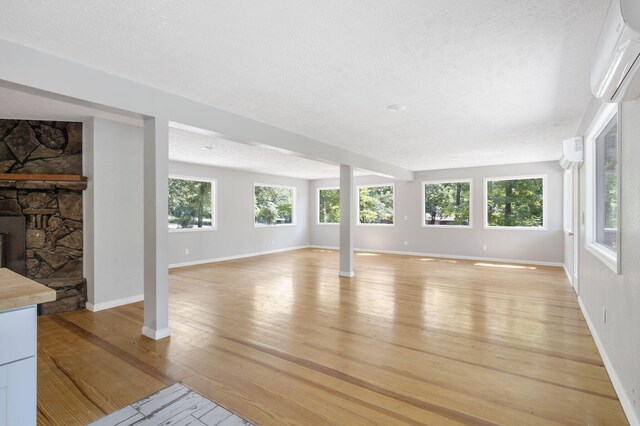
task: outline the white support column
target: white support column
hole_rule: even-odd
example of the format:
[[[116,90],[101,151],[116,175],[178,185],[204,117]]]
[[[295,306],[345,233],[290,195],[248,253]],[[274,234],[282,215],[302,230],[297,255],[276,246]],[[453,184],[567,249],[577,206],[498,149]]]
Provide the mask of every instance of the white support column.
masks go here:
[[[142,334],[156,340],[161,339],[170,335],[168,324],[168,186],[168,120],[159,118],[149,118],[144,121],[144,259],[144,325],[142,329]]]
[[[339,275],[343,277],[352,277],[355,275],[353,269],[353,232],[355,224],[354,193],[355,194],[353,175],[353,166],[345,165],[341,165],[340,168],[340,266]]]

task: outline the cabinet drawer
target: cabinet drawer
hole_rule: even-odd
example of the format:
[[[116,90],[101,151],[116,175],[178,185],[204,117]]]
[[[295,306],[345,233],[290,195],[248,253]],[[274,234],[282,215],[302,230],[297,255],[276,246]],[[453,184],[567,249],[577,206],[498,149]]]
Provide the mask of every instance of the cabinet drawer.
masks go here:
[[[35,426],[37,409],[36,394],[37,379],[36,372],[36,358],[32,357],[20,361],[0,366],[0,426]]]
[[[0,311],[0,352],[0,366],[20,359],[36,355],[37,336],[36,306],[30,306],[28,307],[6,311]]]

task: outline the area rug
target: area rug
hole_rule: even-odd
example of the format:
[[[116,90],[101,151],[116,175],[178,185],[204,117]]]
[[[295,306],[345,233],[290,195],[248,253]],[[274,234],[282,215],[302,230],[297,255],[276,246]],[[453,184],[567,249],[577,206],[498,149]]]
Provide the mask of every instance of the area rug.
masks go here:
[[[140,400],[118,411],[108,415],[92,423],[91,426],[126,426],[131,425],[144,426],[200,426],[204,425],[237,426],[250,425],[252,424],[228,411],[183,385],[178,383]]]

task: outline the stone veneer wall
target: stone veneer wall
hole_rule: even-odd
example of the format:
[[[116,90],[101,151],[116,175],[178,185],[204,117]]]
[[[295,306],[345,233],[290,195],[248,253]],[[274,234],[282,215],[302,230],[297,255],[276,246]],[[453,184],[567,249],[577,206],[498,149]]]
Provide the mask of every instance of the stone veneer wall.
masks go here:
[[[86,301],[86,281],[83,277],[83,231],[82,190],[86,189],[86,182],[36,181],[14,181],[5,179],[0,181],[0,216],[26,216],[26,276],[55,289],[58,300],[40,305],[39,312],[45,314],[84,308]],[[82,124],[73,122],[55,122],[12,120],[0,120],[0,173],[21,174],[59,174],[82,175]]]

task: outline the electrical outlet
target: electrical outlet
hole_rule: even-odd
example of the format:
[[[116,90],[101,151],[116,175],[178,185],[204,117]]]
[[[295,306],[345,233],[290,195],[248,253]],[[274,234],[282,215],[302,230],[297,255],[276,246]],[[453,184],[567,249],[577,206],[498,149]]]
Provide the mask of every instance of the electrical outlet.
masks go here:
[[[408,245],[408,241],[404,241],[404,245],[407,246]]]
[[[602,319],[603,323],[606,323],[607,318],[606,315],[606,308],[607,307],[603,306],[602,313]]]
[[[185,248],[184,253],[185,251],[185,255],[189,255],[190,254],[190,250],[189,248]]]
[[[483,251],[487,251],[487,245],[483,245],[482,247]]]
[[[275,240],[272,240],[271,244],[272,242],[272,245],[275,245]]]
[[[409,220],[408,219],[408,215],[405,215],[404,218],[405,221]]]

